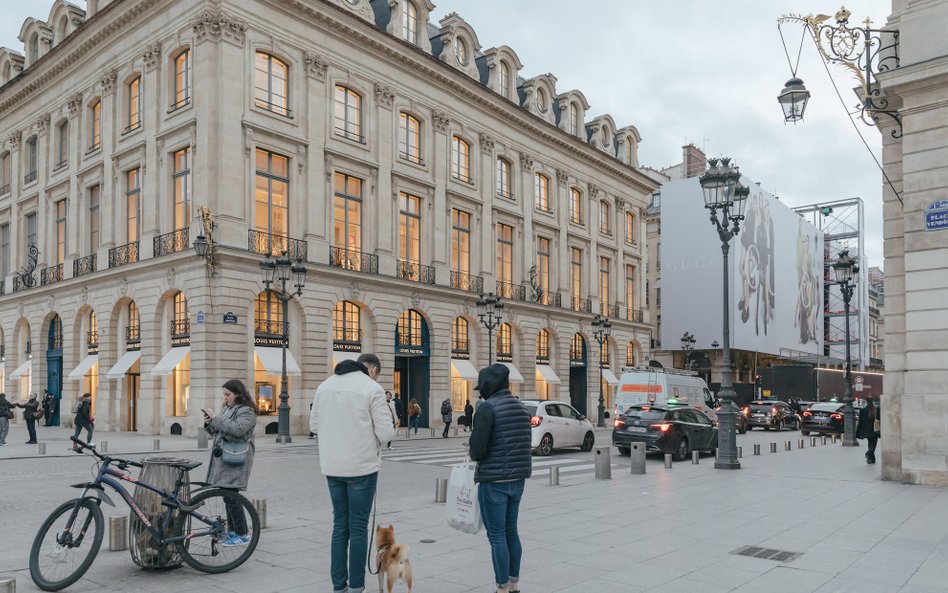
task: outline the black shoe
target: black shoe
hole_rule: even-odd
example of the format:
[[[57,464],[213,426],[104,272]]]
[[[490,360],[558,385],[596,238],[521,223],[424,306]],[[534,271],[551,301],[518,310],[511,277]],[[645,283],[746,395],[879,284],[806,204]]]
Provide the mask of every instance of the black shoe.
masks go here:
[[[37,444],[37,441],[33,440],[25,442],[25,444]]]

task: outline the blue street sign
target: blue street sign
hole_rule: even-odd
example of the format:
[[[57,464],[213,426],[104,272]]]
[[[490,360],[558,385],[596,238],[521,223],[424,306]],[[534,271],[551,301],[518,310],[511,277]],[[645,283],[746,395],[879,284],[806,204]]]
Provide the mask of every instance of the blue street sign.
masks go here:
[[[925,231],[948,230],[948,200],[940,200],[932,203],[925,211]]]

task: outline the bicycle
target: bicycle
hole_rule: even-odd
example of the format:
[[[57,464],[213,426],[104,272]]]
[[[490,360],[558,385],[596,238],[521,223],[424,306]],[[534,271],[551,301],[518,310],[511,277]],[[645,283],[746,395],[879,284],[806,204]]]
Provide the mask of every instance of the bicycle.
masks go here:
[[[188,566],[207,573],[224,573],[240,566],[252,555],[259,541],[260,531],[259,518],[252,504],[237,491],[216,487],[200,482],[192,482],[200,487],[182,496],[185,472],[200,466],[201,462],[192,461],[171,465],[179,470],[173,492],[143,482],[126,472],[130,466],[143,469],[143,463],[102,455],[91,445],[71,436],[80,454],[90,451],[100,465],[94,481],[71,485],[84,491],[79,497],[65,502],[53,511],[42,525],[34,540],[30,554],[30,574],[35,584],[44,591],[58,591],[73,584],[83,576],[97,556],[104,535],[101,503],[116,506],[106,492],[105,485],[122,497],[150,535],[151,542],[158,546],[173,545]],[[168,509],[158,521],[152,522],[120,481],[128,482],[160,495],[162,506]],[[224,545],[242,526],[247,528],[248,543],[240,545]]]

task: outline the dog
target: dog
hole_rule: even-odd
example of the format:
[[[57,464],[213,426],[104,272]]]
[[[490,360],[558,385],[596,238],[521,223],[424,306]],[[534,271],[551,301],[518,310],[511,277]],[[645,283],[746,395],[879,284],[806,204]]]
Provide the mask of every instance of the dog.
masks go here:
[[[395,543],[394,529],[391,524],[386,528],[379,525],[376,529],[378,577],[379,583],[379,592],[383,592],[383,584],[387,584],[387,593],[392,593],[395,584],[399,581],[405,581],[408,593],[412,592],[412,566],[409,558],[410,548],[407,544],[399,544]]]

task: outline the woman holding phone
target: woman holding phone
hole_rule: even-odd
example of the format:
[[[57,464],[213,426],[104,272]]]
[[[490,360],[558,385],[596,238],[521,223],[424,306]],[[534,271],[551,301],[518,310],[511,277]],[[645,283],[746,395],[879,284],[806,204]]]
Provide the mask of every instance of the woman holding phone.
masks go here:
[[[208,410],[202,410],[205,430],[213,437],[213,447],[206,482],[214,486],[239,490],[245,490],[248,484],[254,457],[254,435],[257,414],[254,402],[241,380],[233,379],[223,384],[223,410],[214,416]],[[228,536],[222,545],[227,546],[246,545],[249,541],[247,523],[241,507],[237,504],[227,504]]]

